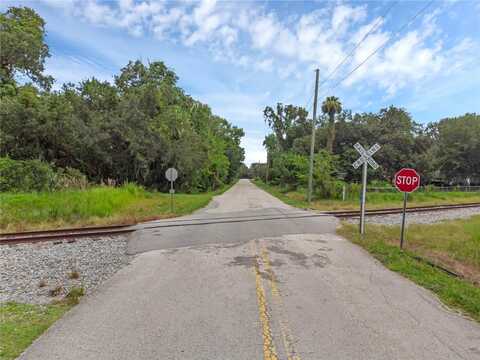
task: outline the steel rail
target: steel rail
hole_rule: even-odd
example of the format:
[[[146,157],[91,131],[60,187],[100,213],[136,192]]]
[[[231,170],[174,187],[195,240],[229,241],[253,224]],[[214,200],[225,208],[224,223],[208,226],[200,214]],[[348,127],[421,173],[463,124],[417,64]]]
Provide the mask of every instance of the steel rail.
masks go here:
[[[359,217],[360,211],[349,211],[339,210],[337,211],[325,211],[317,213],[312,213],[300,212],[258,215],[209,218],[199,218],[170,220],[166,219],[150,226],[145,223],[134,225],[113,225],[109,226],[46,230],[42,230],[14,233],[6,233],[0,234],[0,244],[32,243],[60,239],[92,237],[116,235],[128,233],[138,230],[143,230],[163,228],[220,224],[260,221],[299,219],[303,219],[330,216],[341,218]],[[407,212],[411,213],[416,212],[428,212],[459,209],[465,208],[480,207],[480,203],[467,203],[465,204],[460,204],[429,206],[420,206],[407,208]],[[377,216],[382,215],[397,214],[402,212],[403,208],[388,208],[386,209],[374,209],[365,211],[367,216]]]
[[[448,210],[460,209],[467,208],[480,207],[480,203],[466,203],[464,204],[436,205],[430,206],[423,206],[407,207],[406,212],[430,212]],[[386,208],[384,209],[373,209],[367,210],[366,215],[372,216],[377,215],[385,215],[402,213],[404,208]],[[324,212],[333,216],[343,218],[360,216],[360,212],[356,210],[340,210],[336,211],[332,211]]]
[[[109,226],[67,228],[48,230],[41,230],[13,233],[4,233],[0,234],[0,245],[8,244],[29,243],[48,241],[58,239],[106,236],[115,235],[132,232],[135,230],[131,225],[113,225]]]

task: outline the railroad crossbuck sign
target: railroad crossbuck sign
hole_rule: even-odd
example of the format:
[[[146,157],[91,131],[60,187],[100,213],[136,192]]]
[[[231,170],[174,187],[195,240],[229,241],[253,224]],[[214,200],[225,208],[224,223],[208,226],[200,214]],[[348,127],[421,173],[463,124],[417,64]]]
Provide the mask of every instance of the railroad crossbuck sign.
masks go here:
[[[352,165],[356,169],[363,165],[362,178],[362,189],[360,207],[361,211],[360,222],[360,233],[363,235],[365,231],[365,204],[366,198],[367,176],[367,169],[369,164],[375,171],[379,166],[376,161],[371,156],[380,149],[380,145],[376,144],[372,146],[369,150],[365,150],[365,149],[360,143],[355,143],[354,147],[359,154],[360,154],[360,158],[355,161]]]
[[[374,169],[376,170],[379,166],[376,162],[372,157],[373,154],[377,152],[380,148],[380,147],[379,143],[374,145],[367,151],[361,144],[357,143],[353,146],[360,155],[361,155],[360,158],[353,163],[353,167],[356,169],[366,162]]]
[[[394,184],[399,191],[409,193],[417,190],[420,185],[420,177],[418,173],[414,169],[408,168],[403,168],[395,174]]]

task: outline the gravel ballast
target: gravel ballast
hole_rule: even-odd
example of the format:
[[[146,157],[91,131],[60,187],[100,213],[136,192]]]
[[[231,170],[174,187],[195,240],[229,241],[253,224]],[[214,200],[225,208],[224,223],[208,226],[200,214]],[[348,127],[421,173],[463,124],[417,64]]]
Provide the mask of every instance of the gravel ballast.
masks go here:
[[[408,213],[406,215],[406,224],[431,224],[443,221],[468,218],[476,215],[480,215],[480,207],[474,207],[472,208],[468,208],[439,211]],[[371,224],[388,225],[401,225],[402,214],[391,214],[389,215],[366,216],[366,222]],[[358,223],[359,218],[354,218],[346,220],[353,223]]]
[[[100,237],[89,239],[82,238],[74,242],[61,242],[55,241],[30,244],[4,245],[0,246],[0,302],[14,301],[24,303],[43,304],[60,299],[66,295],[71,288],[78,287],[84,288],[87,294],[91,292],[100,284],[129,262],[129,257],[126,253],[127,245],[127,236],[116,236],[114,237]]]

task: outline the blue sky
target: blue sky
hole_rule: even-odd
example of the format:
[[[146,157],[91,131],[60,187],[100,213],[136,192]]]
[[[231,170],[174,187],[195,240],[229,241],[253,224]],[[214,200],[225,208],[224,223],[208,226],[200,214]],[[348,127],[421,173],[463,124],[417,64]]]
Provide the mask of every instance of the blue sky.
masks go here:
[[[320,68],[320,100],[327,95],[339,96],[344,107],[354,112],[375,111],[390,104],[406,108],[418,122],[424,123],[469,112],[480,112],[480,1],[434,1],[411,23],[412,17],[429,3],[422,1],[261,1],[197,1],[167,2],[140,0],[105,1],[97,0],[59,0],[7,1],[0,3],[1,11],[10,6],[26,5],[33,8],[46,20],[47,40],[52,55],[46,66],[47,72],[56,78],[58,88],[64,81],[77,82],[93,76],[108,81],[130,60],[162,60],[178,74],[180,86],[194,97],[210,105],[215,113],[244,128],[246,135],[243,144],[246,150],[246,163],[264,161],[266,156],[261,143],[268,130],[264,123],[262,108],[280,102],[312,107],[314,68]],[[339,82],[378,47],[379,51],[347,79]],[[328,78],[332,71],[351,53],[347,61]],[[356,44],[369,32],[369,36],[355,49]]]

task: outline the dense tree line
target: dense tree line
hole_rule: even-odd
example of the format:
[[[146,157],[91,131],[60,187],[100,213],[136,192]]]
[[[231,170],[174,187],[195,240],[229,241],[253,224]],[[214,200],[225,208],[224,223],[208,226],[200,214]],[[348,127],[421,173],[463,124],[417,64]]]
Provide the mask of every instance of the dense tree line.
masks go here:
[[[30,8],[11,8],[0,16],[0,27],[2,42],[2,50],[0,60],[0,94],[1,98],[0,119],[0,156],[18,160],[37,159],[47,162],[56,167],[77,169],[87,176],[90,181],[105,182],[110,179],[117,183],[134,182],[151,187],[165,188],[164,171],[172,165],[179,170],[179,185],[186,191],[208,190],[237,178],[244,156],[244,151],[240,146],[240,141],[244,134],[243,130],[232,125],[226,120],[213,114],[210,108],[186,94],[177,84],[177,75],[162,62],[157,61],[146,64],[139,61],[130,61],[115,77],[113,83],[102,81],[92,78],[76,84],[64,84],[60,90],[51,91],[52,78],[43,74],[44,59],[49,56],[48,47],[44,42],[45,33],[43,20]],[[21,84],[16,81],[19,75],[29,78],[33,83]],[[16,46],[25,43],[29,46]]]
[[[438,122],[422,125],[414,121],[406,110],[392,106],[381,110],[377,113],[364,113],[352,115],[351,111],[343,110],[340,100],[334,97],[327,97],[321,106],[322,114],[319,118],[316,128],[316,158],[315,173],[323,173],[330,176],[330,181],[334,179],[355,182],[360,180],[360,171],[353,168],[352,164],[359,156],[352,146],[358,142],[368,147],[378,142],[382,147],[374,157],[381,166],[377,171],[370,170],[370,179],[390,182],[396,171],[403,167],[413,167],[421,173],[423,183],[462,184],[469,183],[480,183],[480,115],[468,114],[459,117],[443,119]],[[254,170],[275,183],[291,186],[304,186],[305,181],[307,159],[310,149],[312,123],[305,109],[291,105],[277,104],[276,109],[267,106],[264,111],[265,122],[272,128],[272,133],[265,137],[264,145],[267,150],[267,166],[263,170],[258,163]],[[316,180],[317,188],[325,185]],[[285,176],[286,171],[292,176]]]

